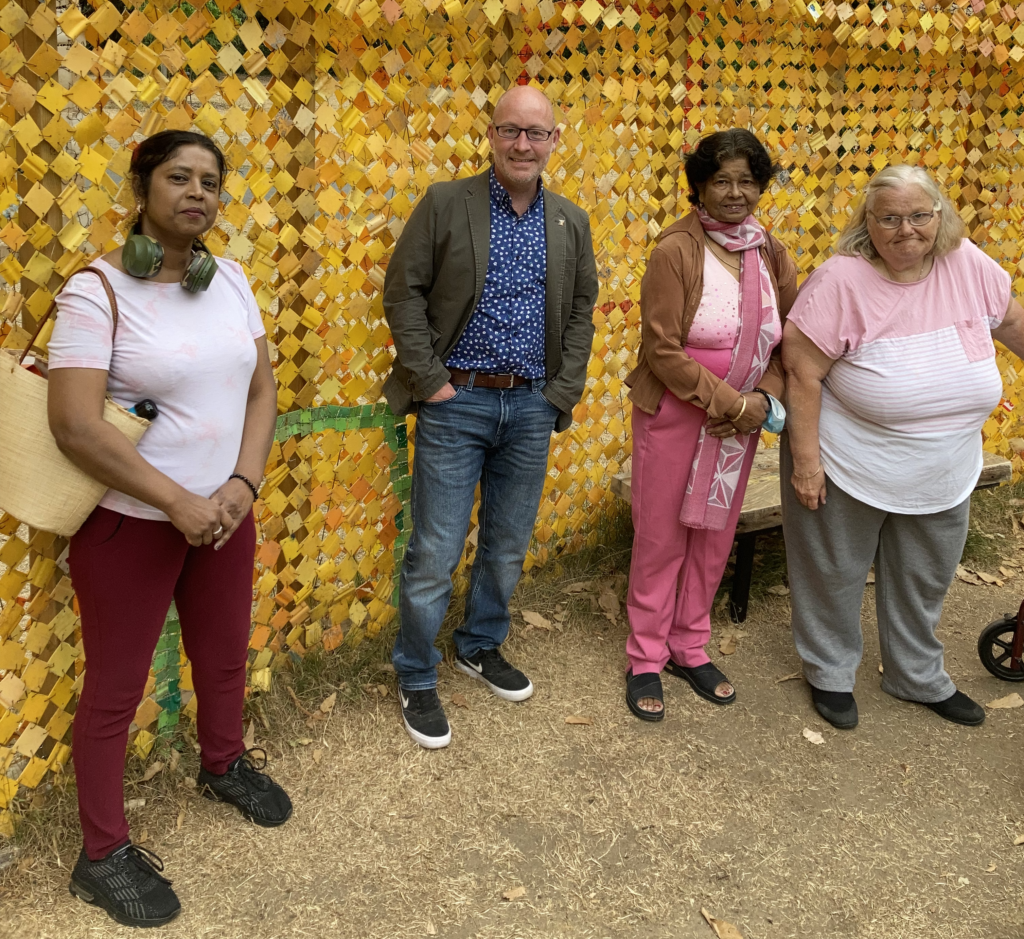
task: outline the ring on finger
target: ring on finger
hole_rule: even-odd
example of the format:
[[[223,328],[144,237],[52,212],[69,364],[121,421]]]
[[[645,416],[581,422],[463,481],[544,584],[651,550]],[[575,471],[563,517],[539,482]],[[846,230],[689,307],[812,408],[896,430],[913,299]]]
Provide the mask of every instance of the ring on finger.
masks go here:
[[[218,526],[218,528],[212,532],[214,537],[218,537],[223,534],[224,530],[223,526]]]

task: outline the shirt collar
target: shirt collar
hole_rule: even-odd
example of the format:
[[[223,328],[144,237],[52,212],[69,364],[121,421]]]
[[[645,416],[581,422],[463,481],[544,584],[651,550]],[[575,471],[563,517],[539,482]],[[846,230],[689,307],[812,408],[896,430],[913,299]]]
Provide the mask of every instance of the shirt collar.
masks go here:
[[[489,171],[489,186],[490,198],[504,208],[509,212],[514,214],[514,211],[510,195],[503,185],[497,179],[493,167]],[[539,183],[537,195],[528,208],[526,214],[533,210],[542,196],[543,190],[543,182],[541,177]]]

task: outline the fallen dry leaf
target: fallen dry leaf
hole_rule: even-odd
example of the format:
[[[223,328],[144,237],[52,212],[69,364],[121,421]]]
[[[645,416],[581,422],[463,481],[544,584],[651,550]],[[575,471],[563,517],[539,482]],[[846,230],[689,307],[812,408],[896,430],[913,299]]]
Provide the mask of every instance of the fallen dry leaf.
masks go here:
[[[245,732],[243,739],[243,744],[246,750],[251,749],[255,746],[255,721],[251,720]]]
[[[866,584],[869,585],[875,584],[876,580],[873,568],[867,575],[866,580]]]
[[[1016,846],[1024,845],[1024,835],[1020,835],[1014,839],[1013,844]]]
[[[775,683],[781,683],[802,678],[803,676],[802,671],[798,671],[788,674],[777,679]]]
[[[538,612],[534,611],[525,610],[520,612],[523,620],[529,625],[535,628],[549,630],[553,627],[550,620]]]
[[[320,749],[315,749],[312,754],[312,758],[315,764],[319,764],[322,759],[323,751]]]
[[[179,830],[182,828],[186,815],[185,811],[181,810],[177,816],[175,830]]]
[[[1003,586],[1003,581],[999,578],[985,572],[977,571],[977,576],[986,584],[990,585]]]
[[[1012,709],[1024,707],[1024,700],[1019,693],[1015,692],[987,703],[986,707],[990,709]]]
[[[149,834],[148,829],[144,829],[140,835],[135,841],[134,843],[139,844],[145,844],[149,839]]]
[[[805,727],[802,732],[802,736],[813,744],[818,745],[824,744],[825,740],[822,734]]]
[[[469,708],[469,702],[465,695],[458,693],[452,695],[451,701],[454,706],[464,708]]]
[[[576,594],[588,591],[592,589],[592,583],[589,581],[583,581],[571,584],[570,584],[563,587],[563,591],[567,594]]]
[[[437,930],[435,926],[432,922],[428,920],[426,927],[426,934],[430,936],[437,935]]]
[[[1005,566],[1000,566],[999,571],[1003,578],[1008,580],[1016,576],[1016,573]]]
[[[781,585],[775,585],[767,588],[768,593],[778,596],[788,596],[791,592],[789,587],[779,584]]]
[[[882,663],[879,663],[878,668],[878,672],[881,674],[885,673],[884,672],[884,668]]]
[[[387,697],[390,692],[388,686],[384,684],[377,684],[377,692],[383,697]]]
[[[125,810],[133,810],[146,806],[146,799],[142,798],[136,798],[134,799],[130,799],[125,802]]]
[[[575,725],[592,725],[593,723],[592,719],[588,717],[574,715],[565,718],[565,723]]]
[[[996,871],[996,865],[993,861],[985,870],[986,873],[992,873]]]
[[[502,896],[505,901],[514,901],[522,898],[526,896],[526,889],[522,886],[518,886],[505,891]]]
[[[319,706],[320,711],[325,714],[329,714],[333,709],[336,703],[337,697],[337,692],[333,692],[323,700]]]
[[[958,565],[955,577],[963,582],[975,585],[983,585],[984,581],[973,571],[967,568],[962,565]]]
[[[141,782],[146,782],[152,779],[164,769],[164,764],[160,761],[156,761],[148,766],[141,779]]]
[[[737,643],[735,637],[731,635],[724,637],[720,642],[719,649],[722,655],[730,655],[735,653],[737,649]]]
[[[180,761],[181,755],[179,751],[171,749],[171,752],[168,764],[168,769],[172,772],[176,771]],[[246,749],[249,749],[251,745],[246,745]]]
[[[35,862],[34,856],[25,856],[18,862],[17,871],[20,874],[24,873],[31,869]]]
[[[715,917],[702,907],[701,912],[702,915],[713,930],[718,939],[744,939],[739,930],[732,924],[724,920]]]
[[[618,597],[612,589],[606,587],[601,590],[598,602],[606,617],[613,623],[617,621],[620,611],[620,602]]]
[[[313,738],[302,737],[300,738],[296,738],[288,741],[289,745],[294,748],[301,746],[305,746],[313,743]]]

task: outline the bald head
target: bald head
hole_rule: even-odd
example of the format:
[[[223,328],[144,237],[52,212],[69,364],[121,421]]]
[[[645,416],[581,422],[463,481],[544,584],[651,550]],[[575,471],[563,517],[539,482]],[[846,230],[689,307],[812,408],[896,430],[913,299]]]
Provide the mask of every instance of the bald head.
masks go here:
[[[541,126],[551,129],[555,122],[553,108],[548,98],[535,87],[515,85],[500,97],[494,109],[492,120],[494,124],[509,122],[508,112],[515,112],[526,111],[532,115],[543,117],[544,122]]]
[[[513,198],[513,205],[518,211],[528,205],[538,190],[540,176],[560,138],[560,130],[556,127],[553,107],[545,95],[537,89],[529,86],[514,86],[501,96],[495,107],[487,135],[490,144],[494,171],[498,180]]]

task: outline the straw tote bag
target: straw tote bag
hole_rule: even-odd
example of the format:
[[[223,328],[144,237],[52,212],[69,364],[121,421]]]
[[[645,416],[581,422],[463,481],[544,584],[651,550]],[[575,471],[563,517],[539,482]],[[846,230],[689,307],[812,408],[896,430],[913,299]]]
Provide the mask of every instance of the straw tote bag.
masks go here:
[[[0,508],[29,526],[67,537],[75,533],[97,505],[108,488],[82,471],[60,452],[49,429],[47,409],[47,380],[22,367],[22,363],[56,305],[56,298],[41,321],[33,339],[19,357],[16,352],[0,348]],[[113,402],[108,394],[104,406],[103,419],[111,423],[136,445],[150,423]],[[115,295],[105,275],[97,268],[85,267],[75,274],[89,272],[99,277],[109,300],[113,322],[112,340],[116,333],[119,314]]]

